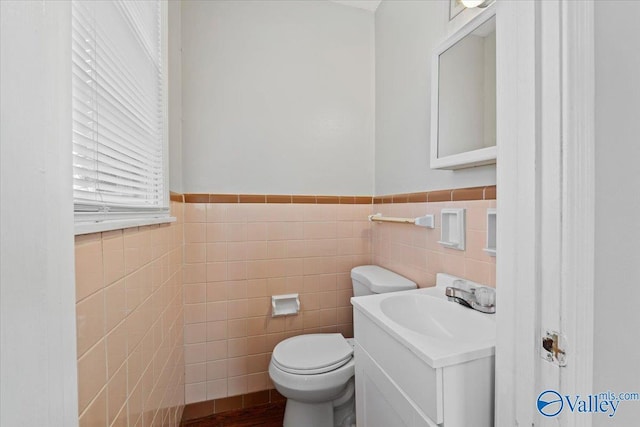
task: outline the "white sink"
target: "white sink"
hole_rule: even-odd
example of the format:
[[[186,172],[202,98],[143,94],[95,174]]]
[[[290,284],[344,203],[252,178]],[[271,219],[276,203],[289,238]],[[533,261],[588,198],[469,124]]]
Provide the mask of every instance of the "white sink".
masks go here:
[[[410,427],[442,426],[453,427],[494,427],[494,398],[495,340],[496,334],[495,315],[482,313],[447,300],[444,290],[460,278],[438,273],[436,287],[352,298],[354,313],[356,404],[358,424],[373,427],[385,427],[399,425]]]
[[[429,295],[417,293],[405,294],[399,295],[390,295],[380,301],[380,308],[383,314],[392,321],[403,327],[423,335],[444,340],[454,340],[481,341],[495,339],[495,322],[486,316],[480,316],[474,311],[455,303]]]
[[[464,307],[457,303],[447,300],[444,294],[444,287],[438,287],[352,298],[354,309],[367,317],[373,322],[407,347],[433,368],[447,366],[494,355],[495,351],[495,314],[486,314]]]

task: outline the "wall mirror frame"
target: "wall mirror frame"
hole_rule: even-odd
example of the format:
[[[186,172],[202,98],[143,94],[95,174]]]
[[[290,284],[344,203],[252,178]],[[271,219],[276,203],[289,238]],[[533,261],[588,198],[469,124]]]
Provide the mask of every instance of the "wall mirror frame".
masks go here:
[[[495,22],[496,9],[494,3],[454,33],[435,49],[432,58],[431,97],[431,132],[430,165],[431,169],[458,169],[496,163],[497,154],[496,139]]]

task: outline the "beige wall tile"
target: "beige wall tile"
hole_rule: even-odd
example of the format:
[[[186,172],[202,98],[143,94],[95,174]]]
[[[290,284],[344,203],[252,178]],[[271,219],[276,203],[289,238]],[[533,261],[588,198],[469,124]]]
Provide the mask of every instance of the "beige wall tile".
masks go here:
[[[355,266],[375,261],[415,280],[422,286],[432,284],[438,271],[486,279],[487,284],[495,283],[495,258],[487,258],[483,250],[485,205],[475,202],[465,202],[468,209],[468,250],[462,253],[445,250],[438,244],[439,229],[430,230],[386,224],[370,224],[365,217],[373,211],[372,205],[250,204],[171,204],[185,222],[165,227],[144,227],[104,236],[111,254],[104,257],[103,240],[82,239],[76,242],[77,259],[85,259],[84,270],[78,269],[78,297],[85,298],[103,288],[102,276],[116,282],[104,290],[106,305],[106,374],[115,388],[118,371],[131,363],[133,385],[127,398],[131,425],[169,417],[169,410],[159,410],[163,399],[157,389],[171,381],[185,381],[184,392],[176,385],[176,395],[193,402],[272,388],[267,372],[271,349],[281,340],[299,333],[338,331],[348,337],[353,335],[350,270]],[[300,314],[286,318],[270,318],[270,295],[299,292],[303,308]],[[437,215],[443,206],[455,205],[460,202],[375,205],[387,215],[415,216],[430,212]],[[186,365],[180,374],[163,373],[161,366],[174,366],[166,360],[175,357]],[[170,337],[177,346],[184,342],[184,354],[164,348]],[[122,238],[122,273],[117,268],[117,241]],[[109,407],[109,416],[118,417],[120,408]],[[127,311],[121,312],[123,287]],[[165,330],[174,324],[172,332]]]
[[[247,297],[250,298],[260,297],[267,296],[267,279],[252,279],[247,281]]]
[[[206,281],[209,282],[223,281],[227,280],[227,262],[214,262],[212,263],[206,263]]]
[[[105,297],[104,301],[104,305],[106,321],[106,332],[110,331],[125,318],[128,313],[126,302],[126,297],[125,280],[120,280],[104,288],[104,293]]]
[[[204,283],[200,283],[198,284],[188,284],[184,285],[184,291],[183,295],[185,304],[190,304],[205,303],[207,300],[207,285]]]
[[[106,390],[102,390],[96,398],[90,403],[85,412],[80,415],[79,420],[79,427],[86,427],[103,426],[107,425],[107,401]]]
[[[206,285],[206,294],[207,302],[213,302],[226,301],[228,298],[228,282],[211,282]]]
[[[226,320],[228,316],[228,305],[227,301],[221,301],[219,302],[210,302],[206,304],[206,317],[208,322]]]
[[[206,360],[211,361],[227,359],[228,353],[228,344],[227,340],[220,340],[218,341],[211,341],[206,344]]]
[[[106,337],[106,351],[108,375],[110,378],[119,369],[126,360],[128,352],[127,351],[127,331],[125,322],[122,322],[110,331]]]
[[[207,204],[195,203],[186,203],[184,206],[184,221],[187,223],[202,223],[207,222]]]
[[[206,382],[198,382],[200,383],[188,384],[185,385],[185,404],[203,401],[208,400]],[[226,380],[225,383],[226,386]]]
[[[199,264],[184,264],[183,269],[183,280],[185,284],[202,283],[207,281],[207,264],[197,263]]]
[[[244,261],[228,261],[227,264],[227,280],[234,281],[244,280],[247,279],[247,263]]]
[[[187,365],[191,364],[202,363],[207,360],[206,346],[208,345],[205,343],[200,343],[198,344],[186,344],[184,348],[184,360]]]
[[[124,404],[120,411],[112,422],[111,427],[127,427],[128,425],[128,419],[127,406],[128,405]]]
[[[189,263],[202,263],[206,262],[207,256],[207,243],[191,243],[185,245],[184,250],[184,262]]]
[[[123,230],[124,260],[125,274],[129,274],[139,268],[142,264],[142,257],[141,253],[142,241],[142,235],[137,227],[136,227]]]
[[[143,360],[142,350],[142,346],[137,346],[133,351],[129,350],[129,354],[127,360],[127,382],[128,394],[131,395],[133,394],[134,390],[142,376],[142,374],[146,365],[147,361]]]
[[[143,410],[143,403],[142,388],[140,384],[137,384],[130,392],[128,398],[128,407],[127,405],[129,422],[132,425],[137,425],[141,419]]]
[[[247,340],[246,336],[241,338],[229,338],[227,344],[227,357],[231,358],[243,356],[247,356]]]
[[[247,393],[247,375],[241,375],[243,376],[231,377],[228,378],[227,387],[228,387],[227,394],[230,396],[235,396]]]
[[[490,263],[478,261],[471,259],[465,259],[465,273],[464,277],[475,282],[483,284],[491,284],[491,270],[495,270],[495,265]]]
[[[262,335],[266,333],[266,324],[267,322],[266,315],[258,317],[247,317],[247,336],[257,336]]]
[[[273,222],[267,224],[267,241],[280,240],[298,240],[304,238],[303,223],[299,222]]]
[[[195,364],[185,364],[185,382],[189,384],[190,383],[194,383],[201,382],[206,380],[207,368],[207,363],[199,363]]]
[[[207,318],[207,304],[203,303],[201,304],[185,304],[184,311],[184,323],[186,324],[202,322],[206,322]]]
[[[238,376],[247,374],[247,357],[233,357],[230,353],[230,357],[227,361],[227,375],[230,377]]]
[[[204,223],[184,223],[184,241],[185,245],[195,243],[203,243],[207,241],[207,236],[208,232],[207,227]]]
[[[488,253],[484,251],[486,244],[486,230],[468,230],[466,236],[466,247],[465,256],[472,259],[489,263],[493,257],[490,257]]]
[[[264,372],[259,372],[261,373],[251,374],[247,375],[247,391],[248,393],[265,390],[269,388],[269,378],[268,373]]]
[[[226,242],[243,242],[247,240],[247,228],[245,223],[226,223],[224,231],[225,237]]]
[[[107,380],[106,367],[106,358],[105,343],[102,339],[101,341],[85,353],[78,361],[78,384],[79,412],[82,413],[105,385]]]
[[[76,239],[76,257],[78,333],[79,356],[78,371],[79,408],[81,412],[80,425],[124,426],[166,421],[173,416],[175,425],[179,422],[176,415],[184,401],[183,370],[176,367],[183,365],[183,320],[188,317],[183,310],[182,283],[182,260],[183,233],[182,224],[178,222],[170,225],[142,227],[85,236]],[[201,269],[194,268],[185,276],[189,280],[196,280],[200,277],[205,290],[206,268],[203,262]],[[172,204],[172,212],[182,221],[182,204]],[[201,311],[193,310],[192,320],[198,320],[198,312],[206,319],[206,307],[203,303]],[[168,406],[170,396],[173,401],[171,415]],[[205,240],[204,231],[200,239]]]
[[[104,272],[104,282],[106,286],[120,279],[124,276],[124,247],[122,230],[109,231],[111,232],[102,233],[103,256]]]
[[[108,405],[108,418],[109,424],[113,423],[121,412],[122,408],[125,406],[127,399],[127,372],[126,365],[123,365],[113,376],[107,385]]]
[[[206,243],[206,262],[223,262],[227,260],[227,243],[223,242],[216,242],[212,243]]]
[[[239,242],[227,242],[227,256],[229,261],[242,261],[247,259],[247,244],[244,240]]]
[[[303,220],[307,222],[322,221],[336,221],[338,212],[339,206],[334,204],[322,205],[314,205],[310,204],[302,206],[303,216]]]
[[[217,203],[213,204],[212,203],[208,204],[205,204],[206,208],[206,222],[210,223],[215,222],[225,222],[226,218],[227,204],[223,204]]]
[[[227,214],[226,221],[230,223],[246,223],[249,213],[251,210],[250,206],[244,203],[239,204],[231,204],[227,205]]]
[[[104,283],[103,278],[102,245],[101,235],[98,233],[93,235],[81,236],[86,238],[80,240],[76,237],[75,256],[75,260],[76,268],[75,272],[76,280],[76,300],[79,301],[102,288]]]
[[[202,343],[207,341],[207,323],[197,323],[195,324],[191,324],[185,325],[184,330],[184,344],[191,344]]]
[[[105,334],[104,291],[101,290],[97,292],[77,303],[76,307],[77,345],[78,356],[82,356],[90,348],[96,343],[103,338]]]
[[[262,356],[267,352],[266,340],[266,336],[264,333],[264,328],[262,328],[262,335],[248,336],[247,339],[247,355],[251,355]]]
[[[228,301],[227,306],[227,313],[228,319],[239,319],[247,317],[248,309],[248,303],[247,299],[242,299],[240,300],[232,300]]]
[[[259,222],[254,223],[247,223],[247,241],[267,241],[267,223]]]
[[[207,381],[206,386],[206,400],[217,399],[222,398],[228,396],[227,389],[227,378],[210,381]]]
[[[229,338],[238,338],[247,336],[247,318],[242,318],[240,319],[227,320],[227,334]]]
[[[220,360],[208,362],[206,364],[206,380],[209,381],[222,379],[226,380],[227,376],[228,362],[225,358],[225,360]]]

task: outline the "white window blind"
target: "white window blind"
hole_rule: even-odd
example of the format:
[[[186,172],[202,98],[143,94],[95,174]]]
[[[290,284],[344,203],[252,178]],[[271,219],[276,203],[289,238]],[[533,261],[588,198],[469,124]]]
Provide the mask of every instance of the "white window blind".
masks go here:
[[[81,1],[72,1],[73,186],[76,223],[168,216],[168,197],[165,178],[166,158],[164,49],[163,36],[163,10],[160,1]]]

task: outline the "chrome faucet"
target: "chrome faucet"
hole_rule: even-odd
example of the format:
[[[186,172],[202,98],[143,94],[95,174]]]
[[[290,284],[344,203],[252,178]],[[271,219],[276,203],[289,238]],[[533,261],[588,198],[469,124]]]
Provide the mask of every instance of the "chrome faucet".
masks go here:
[[[449,300],[484,313],[495,313],[495,290],[487,287],[478,287],[468,284],[463,280],[455,280],[452,286],[446,287],[445,294]]]

